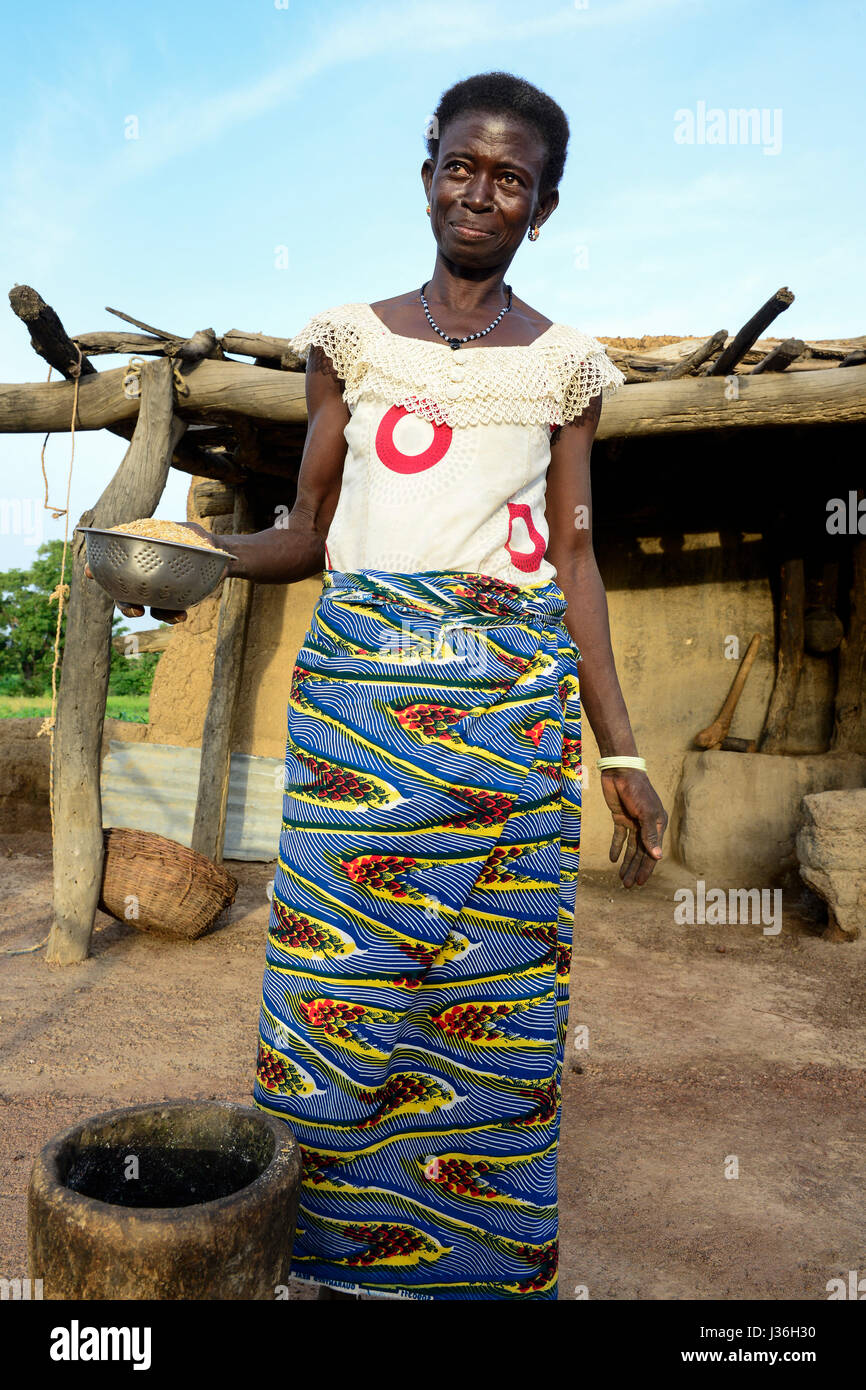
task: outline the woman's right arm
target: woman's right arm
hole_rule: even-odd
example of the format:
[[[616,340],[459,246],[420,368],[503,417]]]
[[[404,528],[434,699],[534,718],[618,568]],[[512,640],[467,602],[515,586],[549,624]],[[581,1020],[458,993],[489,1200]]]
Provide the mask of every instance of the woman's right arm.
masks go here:
[[[339,498],[347,446],[343,431],[351,416],[342,396],[344,383],[336,374],[333,364],[320,347],[312,347],[308,356],[305,381],[308,426],[298,478],[296,499],[290,513],[269,529],[251,534],[219,535],[210,538],[236,557],[226,571],[227,576],[244,578],[257,583],[289,583],[317,574],[325,568],[325,543]]]
[[[265,531],[248,534],[216,535],[194,522],[183,523],[236,557],[227,565],[222,577],[241,577],[257,583],[289,583],[318,573],[325,568],[325,543],[339,498],[347,446],[343,431],[351,415],[342,397],[344,385],[322,348],[311,347],[307,360],[305,389],[308,412],[308,427],[299,472],[295,502],[290,514]],[[150,609],[154,618],[173,625],[186,620],[186,610]],[[126,617],[143,616],[144,606],[117,604]],[[85,575],[92,580],[90,569],[85,565]]]

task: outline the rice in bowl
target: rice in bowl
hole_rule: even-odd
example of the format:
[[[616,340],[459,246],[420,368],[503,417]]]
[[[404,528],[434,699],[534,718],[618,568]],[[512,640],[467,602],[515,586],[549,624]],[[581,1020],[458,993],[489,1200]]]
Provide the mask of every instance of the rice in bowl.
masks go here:
[[[145,539],[150,539],[189,545],[203,549],[218,549],[212,540],[206,540],[187,526],[175,522],[150,518],[145,518],[109,528],[112,532],[136,536]]]

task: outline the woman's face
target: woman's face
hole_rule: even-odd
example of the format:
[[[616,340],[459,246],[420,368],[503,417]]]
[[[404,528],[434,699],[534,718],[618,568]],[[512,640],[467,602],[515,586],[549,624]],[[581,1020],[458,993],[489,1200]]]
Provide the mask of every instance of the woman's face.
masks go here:
[[[449,260],[468,267],[486,268],[510,261],[531,225],[544,222],[559,201],[556,191],[539,200],[540,181],[547,154],[543,138],[533,127],[510,115],[476,112],[459,115],[441,129],[437,163],[427,158],[421,171],[430,206],[431,225],[441,253]]]

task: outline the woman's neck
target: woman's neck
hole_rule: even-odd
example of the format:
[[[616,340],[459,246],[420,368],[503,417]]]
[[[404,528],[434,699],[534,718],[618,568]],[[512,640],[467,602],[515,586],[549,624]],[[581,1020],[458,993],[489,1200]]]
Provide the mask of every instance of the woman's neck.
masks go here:
[[[493,317],[508,302],[504,281],[507,265],[476,271],[452,264],[439,255],[432,275],[425,288],[425,296],[431,308],[436,305],[457,315],[471,316],[489,311]]]

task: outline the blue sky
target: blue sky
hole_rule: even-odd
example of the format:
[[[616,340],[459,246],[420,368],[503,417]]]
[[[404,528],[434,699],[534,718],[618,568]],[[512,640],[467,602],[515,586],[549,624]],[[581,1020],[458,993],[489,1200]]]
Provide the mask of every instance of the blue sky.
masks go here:
[[[3,15],[4,80],[0,93],[3,288],[30,283],[56,308],[70,333],[115,326],[106,304],[174,332],[237,327],[288,336],[318,309],[349,300],[373,301],[418,286],[432,271],[433,251],[420,176],[425,122],[447,85],[474,72],[504,67],[547,89],[567,111],[573,133],[559,207],[535,244],[522,247],[508,275],[517,292],[547,315],[597,334],[708,334],[721,326],[733,331],[779,286],[788,285],[798,297],[779,325],[786,336],[850,336],[864,332],[862,67],[866,6],[858,0],[730,0],[723,7],[709,0],[381,0],[244,0],[120,7],[102,0],[63,4],[51,1]],[[78,435],[72,489],[71,526],[106,486],[122,453],[122,440],[102,433]],[[43,513],[38,436],[1,436],[0,495]],[[750,143],[677,140],[683,115],[754,108],[765,113],[764,134]],[[41,380],[46,373],[4,299],[0,304],[0,381]],[[47,511],[37,532],[0,534],[1,568],[32,563],[37,539],[63,535]],[[65,497],[69,436],[54,435],[46,452],[52,502]],[[157,515],[182,518],[188,479],[174,472]]]

